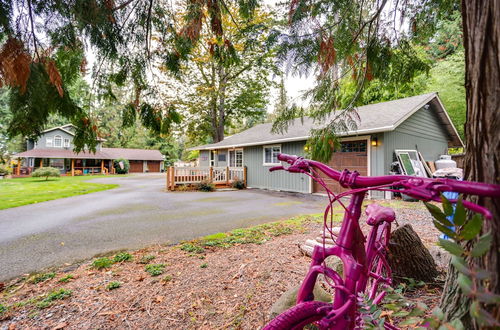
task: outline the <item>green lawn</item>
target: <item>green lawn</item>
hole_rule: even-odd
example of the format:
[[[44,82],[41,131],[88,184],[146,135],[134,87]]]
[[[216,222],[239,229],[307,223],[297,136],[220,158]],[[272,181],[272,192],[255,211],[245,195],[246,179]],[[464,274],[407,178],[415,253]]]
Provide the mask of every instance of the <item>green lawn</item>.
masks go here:
[[[107,176],[85,176],[71,177],[50,178],[47,182],[44,178],[26,178],[8,179],[0,180],[0,210],[35,203],[62,198],[78,195],[86,194],[118,187],[118,184],[105,184],[85,182],[87,180]]]

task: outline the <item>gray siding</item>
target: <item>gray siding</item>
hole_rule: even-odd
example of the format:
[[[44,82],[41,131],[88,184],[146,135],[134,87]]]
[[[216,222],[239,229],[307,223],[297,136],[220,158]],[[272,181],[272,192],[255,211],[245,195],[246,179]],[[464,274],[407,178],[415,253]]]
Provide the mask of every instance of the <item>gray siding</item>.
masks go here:
[[[306,193],[310,192],[310,179],[306,175],[290,173],[282,171],[279,171],[271,173],[269,171],[270,166],[263,166],[263,146],[244,147],[244,164],[247,168],[247,183],[248,187],[266,189],[301,192]],[[305,141],[298,141],[300,142],[281,143],[281,152],[283,153],[304,156],[304,151]]]
[[[57,129],[46,133],[41,135],[37,141],[36,146],[36,148],[44,149],[46,148],[54,148],[53,146],[49,147],[46,145],[46,141],[48,137],[52,137],[54,139],[55,136],[58,135],[62,137],[62,142],[64,146],[64,139],[68,139],[70,140],[70,144],[69,148],[72,149],[73,147],[73,136],[61,130]]]
[[[437,160],[439,156],[447,152],[448,144],[448,136],[438,117],[433,111],[422,108],[411,116],[393,131],[384,133],[385,164],[384,169],[385,174],[389,173],[391,163],[395,160],[394,149],[411,149],[418,150],[427,161],[433,161]]]
[[[210,155],[210,151],[206,150],[202,150],[200,151],[199,160],[199,166],[202,167],[209,167],[210,165],[209,157]]]

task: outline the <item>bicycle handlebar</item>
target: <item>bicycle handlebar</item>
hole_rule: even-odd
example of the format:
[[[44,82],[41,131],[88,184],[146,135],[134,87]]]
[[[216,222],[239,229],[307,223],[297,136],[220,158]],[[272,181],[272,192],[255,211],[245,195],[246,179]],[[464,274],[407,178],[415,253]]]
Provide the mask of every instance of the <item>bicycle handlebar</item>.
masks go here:
[[[498,185],[465,181],[460,181],[444,178],[426,178],[403,175],[395,175],[372,177],[359,176],[357,172],[352,173],[346,170],[342,172],[333,169],[322,163],[296,156],[284,154],[278,154],[278,159],[289,164],[288,168],[281,166],[277,166],[270,169],[270,171],[283,170],[296,173],[311,173],[311,167],[322,172],[331,179],[338,181],[341,185],[352,188],[367,188],[388,185],[394,185],[404,189],[402,192],[412,197],[422,200],[429,200],[440,201],[440,193],[447,191],[452,192],[497,198],[500,198],[500,186]],[[482,213],[486,216],[491,218],[491,213],[482,207],[473,203],[464,201],[464,206],[474,211]]]

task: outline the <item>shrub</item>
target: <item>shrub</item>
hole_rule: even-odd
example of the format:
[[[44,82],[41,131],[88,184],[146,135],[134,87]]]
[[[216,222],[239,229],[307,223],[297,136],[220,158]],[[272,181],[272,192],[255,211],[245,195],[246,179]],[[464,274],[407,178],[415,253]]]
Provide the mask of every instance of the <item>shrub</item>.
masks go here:
[[[198,182],[197,189],[200,191],[210,192],[215,190],[215,185],[209,181],[208,180],[204,180],[199,183]]]
[[[116,255],[115,255],[113,259],[113,260],[115,263],[119,262],[123,262],[132,260],[133,258],[131,254],[127,253],[120,253]]]
[[[47,181],[49,177],[60,177],[60,173],[59,169],[51,167],[43,167],[35,170],[31,175],[33,177],[45,177],[45,178]]]
[[[183,185],[179,185],[177,188],[178,191],[187,191],[191,190],[190,186],[187,184],[181,184]]]
[[[74,176],[79,176],[83,175],[83,171],[81,170],[74,170]]]
[[[130,165],[128,160],[126,159],[121,158],[114,160],[114,164],[115,170],[117,174],[127,174],[129,171]],[[121,162],[121,166],[120,164]]]
[[[0,166],[0,176],[4,176],[9,175],[11,171],[10,168],[2,166]]]
[[[245,184],[244,181],[237,179],[236,180],[232,182],[231,186],[236,189],[239,189],[240,190],[245,188]]]
[[[180,248],[181,250],[192,253],[202,253],[205,251],[202,247],[195,245],[191,243],[183,243]]]
[[[1,304],[0,305],[0,315],[1,315],[7,311],[7,307]]]
[[[111,282],[106,286],[107,290],[113,290],[121,287],[122,283],[117,281],[113,281]]]
[[[166,265],[164,264],[150,264],[145,267],[145,271],[149,273],[152,276],[156,276],[161,275],[164,271]]]
[[[110,259],[105,257],[103,258],[99,258],[93,261],[92,266],[94,268],[100,270],[100,269],[109,268],[112,266],[113,262],[114,261]]]

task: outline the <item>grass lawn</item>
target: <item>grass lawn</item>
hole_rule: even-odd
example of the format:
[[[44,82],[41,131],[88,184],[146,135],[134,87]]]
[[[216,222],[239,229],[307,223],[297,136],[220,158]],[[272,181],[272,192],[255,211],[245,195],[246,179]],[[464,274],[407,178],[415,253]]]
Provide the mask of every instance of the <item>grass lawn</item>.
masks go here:
[[[85,182],[87,180],[107,176],[82,176],[74,177],[66,176],[68,177],[51,178],[47,181],[43,178],[26,178],[8,179],[0,180],[0,210],[30,204],[72,196],[86,194],[118,187],[118,184],[105,184]]]

